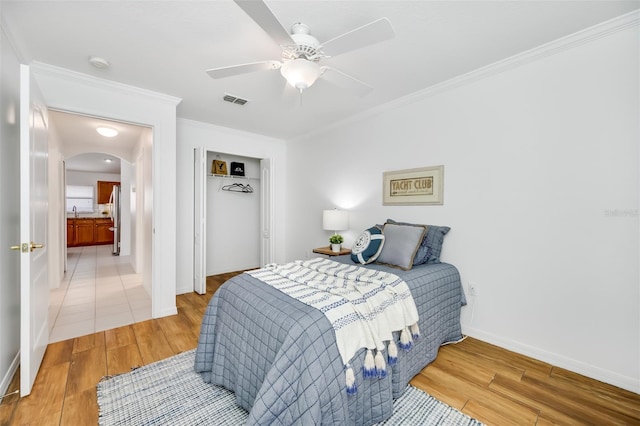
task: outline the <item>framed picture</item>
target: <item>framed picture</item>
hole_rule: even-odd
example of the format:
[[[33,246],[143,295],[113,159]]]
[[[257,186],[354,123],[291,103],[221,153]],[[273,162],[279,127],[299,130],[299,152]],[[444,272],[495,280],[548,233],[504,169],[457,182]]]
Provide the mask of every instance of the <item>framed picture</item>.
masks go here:
[[[435,166],[386,172],[383,173],[383,205],[443,205],[443,189],[444,165]]]

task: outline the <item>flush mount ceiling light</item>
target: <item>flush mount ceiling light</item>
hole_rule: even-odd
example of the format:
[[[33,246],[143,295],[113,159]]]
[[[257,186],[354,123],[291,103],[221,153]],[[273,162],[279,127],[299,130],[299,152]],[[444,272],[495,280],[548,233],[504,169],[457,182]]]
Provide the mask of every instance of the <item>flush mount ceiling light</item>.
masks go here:
[[[106,158],[105,157],[104,162],[109,163],[113,162],[114,161],[110,158]]]
[[[281,68],[281,73],[285,78],[289,84],[301,92],[311,86],[317,80],[321,73],[319,65],[315,62],[307,60],[302,58],[298,58],[284,63]]]
[[[102,136],[110,138],[115,136],[118,135],[118,131],[112,128],[106,127],[99,127],[95,130]]]
[[[98,57],[94,56],[90,56],[88,60],[91,65],[98,69],[106,69],[110,67],[110,63],[106,60],[103,58]]]

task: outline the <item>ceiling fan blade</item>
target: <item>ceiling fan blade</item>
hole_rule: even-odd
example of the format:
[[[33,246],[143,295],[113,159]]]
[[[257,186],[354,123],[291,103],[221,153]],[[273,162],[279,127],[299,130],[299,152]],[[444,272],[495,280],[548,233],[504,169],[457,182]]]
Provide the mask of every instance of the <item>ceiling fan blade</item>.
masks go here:
[[[339,87],[350,91],[358,96],[362,97],[371,92],[373,88],[367,84],[357,79],[334,68],[323,66],[321,69],[321,78]]]
[[[209,76],[215,79],[228,77],[257,71],[270,70],[275,70],[281,67],[282,63],[278,61],[264,61],[258,62],[216,68],[210,69],[206,71]]]
[[[265,3],[261,0],[234,0],[235,3],[267,33],[278,45],[282,46],[295,45],[295,41],[291,37],[288,31],[285,29]]]
[[[332,57],[373,44],[393,38],[395,33],[389,20],[385,17],[372,22],[329,40],[322,44],[322,50],[328,55]]]

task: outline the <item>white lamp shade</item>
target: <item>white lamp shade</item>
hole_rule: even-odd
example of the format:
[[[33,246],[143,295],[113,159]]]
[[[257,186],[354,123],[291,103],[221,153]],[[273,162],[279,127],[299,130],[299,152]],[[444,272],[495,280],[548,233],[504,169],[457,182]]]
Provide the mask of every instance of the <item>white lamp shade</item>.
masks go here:
[[[285,78],[289,84],[299,90],[304,90],[312,85],[320,75],[320,68],[317,63],[304,59],[299,58],[291,61],[285,62],[281,68],[281,73]]]
[[[323,210],[323,229],[326,230],[337,231],[348,230],[348,211],[334,209],[332,210]]]

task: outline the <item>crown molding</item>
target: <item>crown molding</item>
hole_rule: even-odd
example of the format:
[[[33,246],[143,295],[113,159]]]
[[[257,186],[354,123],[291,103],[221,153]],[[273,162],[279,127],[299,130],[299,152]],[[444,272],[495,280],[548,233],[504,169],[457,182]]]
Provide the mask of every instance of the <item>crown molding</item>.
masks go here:
[[[0,14],[0,29],[3,37],[7,41],[13,52],[17,58],[19,63],[25,63],[23,52],[19,49],[15,39],[8,26],[6,23],[4,16]]]
[[[34,73],[41,75],[49,76],[87,85],[93,87],[98,87],[105,90],[117,92],[130,95],[134,94],[152,101],[165,103],[176,107],[183,99],[176,97],[153,91],[134,86],[112,81],[44,63],[33,61],[30,65]]]
[[[640,9],[634,11],[571,34],[477,69],[391,101],[335,123],[322,129],[293,138],[292,140],[301,140],[326,133],[331,130],[342,127],[351,123],[363,120],[433,96],[440,93],[507,71],[574,48],[608,36],[640,24]]]

